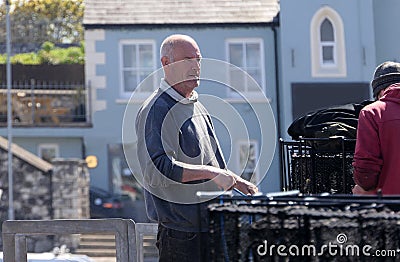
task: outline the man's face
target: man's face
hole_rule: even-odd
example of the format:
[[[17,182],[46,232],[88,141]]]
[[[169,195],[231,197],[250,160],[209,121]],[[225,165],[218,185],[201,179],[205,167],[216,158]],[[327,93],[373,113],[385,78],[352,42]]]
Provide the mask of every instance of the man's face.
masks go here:
[[[183,88],[192,90],[199,85],[200,79],[200,66],[201,54],[199,48],[196,43],[186,42],[182,42],[174,47],[174,63],[169,64],[168,77],[167,75],[168,80],[174,82],[169,84]]]

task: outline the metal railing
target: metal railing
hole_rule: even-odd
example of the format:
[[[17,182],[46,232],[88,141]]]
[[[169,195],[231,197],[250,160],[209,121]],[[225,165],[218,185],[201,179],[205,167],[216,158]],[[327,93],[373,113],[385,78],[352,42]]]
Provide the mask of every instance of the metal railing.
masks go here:
[[[41,82],[32,80],[28,82],[14,82],[11,88],[13,124],[15,126],[52,126],[69,125],[71,126],[91,124],[90,105],[90,85],[86,86],[80,82],[75,83],[65,82]],[[0,126],[7,123],[7,88],[4,83],[0,83]]]
[[[158,225],[154,223],[136,223],[135,226],[136,248],[138,261],[142,262],[143,261],[145,256],[149,253],[151,254],[155,250],[150,250],[149,251],[150,246],[148,245],[153,245],[153,243],[154,242],[157,235],[158,229]],[[154,246],[153,246],[153,249],[156,247]]]
[[[3,246],[3,256],[4,262],[27,262],[27,256],[26,237],[30,235],[51,235],[74,234],[92,234],[111,233],[115,235],[116,247],[116,254],[117,262],[124,262],[143,261],[143,236],[157,234],[157,224],[147,223],[139,223],[135,225],[134,221],[130,219],[94,219],[66,220],[60,219],[58,220],[10,220],[3,222],[2,226]]]

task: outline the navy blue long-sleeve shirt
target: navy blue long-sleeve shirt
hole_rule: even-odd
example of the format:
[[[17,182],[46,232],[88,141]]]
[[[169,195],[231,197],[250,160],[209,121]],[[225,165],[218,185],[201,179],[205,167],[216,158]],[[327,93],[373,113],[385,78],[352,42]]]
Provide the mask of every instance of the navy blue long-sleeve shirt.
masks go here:
[[[136,121],[136,131],[138,139],[138,156],[144,179],[145,189],[145,197],[147,212],[150,219],[162,224],[166,227],[187,232],[208,231],[208,223],[206,211],[207,201],[197,205],[199,200],[196,195],[197,191],[219,190],[212,181],[194,181],[190,183],[182,183],[182,176],[183,168],[179,163],[199,165],[211,165],[222,169],[227,168],[213,127],[210,115],[204,107],[197,99],[197,94],[194,90],[191,98],[185,98],[178,93],[163,80],[160,87],[144,103],[138,113]]]

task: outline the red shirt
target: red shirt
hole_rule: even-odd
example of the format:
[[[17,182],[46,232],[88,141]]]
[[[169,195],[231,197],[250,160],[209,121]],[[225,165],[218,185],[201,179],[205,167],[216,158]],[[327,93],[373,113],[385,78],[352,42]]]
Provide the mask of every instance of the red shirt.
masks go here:
[[[400,82],[389,87],[385,90],[381,99],[363,108],[359,116],[356,146],[353,165],[354,169],[354,181],[365,190],[381,189],[383,195],[400,195]]]

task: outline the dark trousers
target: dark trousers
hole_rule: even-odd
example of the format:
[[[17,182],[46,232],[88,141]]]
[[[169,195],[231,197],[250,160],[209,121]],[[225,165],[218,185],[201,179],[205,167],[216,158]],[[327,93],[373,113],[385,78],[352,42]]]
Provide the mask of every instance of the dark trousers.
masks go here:
[[[159,251],[159,262],[198,262],[209,261],[208,256],[208,232],[187,232],[179,231],[167,228],[159,224],[158,227],[157,241],[156,245]]]

